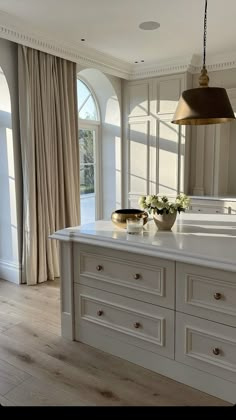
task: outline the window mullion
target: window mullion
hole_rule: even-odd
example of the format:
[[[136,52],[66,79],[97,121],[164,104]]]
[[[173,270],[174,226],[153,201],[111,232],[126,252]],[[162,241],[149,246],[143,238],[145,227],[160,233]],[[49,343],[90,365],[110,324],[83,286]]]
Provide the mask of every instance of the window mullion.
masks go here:
[[[90,97],[92,96],[91,93],[90,93],[84,101],[80,107],[78,111],[79,114],[80,112]]]

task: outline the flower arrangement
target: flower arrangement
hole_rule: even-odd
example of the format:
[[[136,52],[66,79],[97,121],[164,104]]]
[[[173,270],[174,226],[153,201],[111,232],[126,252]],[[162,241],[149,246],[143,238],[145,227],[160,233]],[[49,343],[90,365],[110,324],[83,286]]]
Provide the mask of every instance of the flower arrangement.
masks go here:
[[[139,198],[139,206],[150,214],[173,214],[177,212],[184,212],[188,207],[189,209],[190,199],[187,195],[183,194],[178,194],[173,202],[169,200],[168,196],[163,196],[153,195],[143,196]]]

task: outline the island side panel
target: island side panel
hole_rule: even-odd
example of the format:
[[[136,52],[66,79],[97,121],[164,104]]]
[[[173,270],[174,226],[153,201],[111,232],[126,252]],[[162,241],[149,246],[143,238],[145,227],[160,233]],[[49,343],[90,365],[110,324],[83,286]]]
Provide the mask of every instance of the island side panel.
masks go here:
[[[60,241],[60,261],[61,283],[61,332],[63,337],[74,341],[74,298],[73,275],[73,243]]]

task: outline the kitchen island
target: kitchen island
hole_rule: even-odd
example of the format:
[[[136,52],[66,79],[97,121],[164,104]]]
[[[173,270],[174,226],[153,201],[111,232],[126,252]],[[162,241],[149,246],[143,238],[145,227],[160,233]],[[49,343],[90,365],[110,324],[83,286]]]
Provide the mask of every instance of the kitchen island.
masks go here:
[[[109,221],[99,221],[93,224],[61,230],[52,235],[51,238],[60,240],[61,280],[61,313],[62,335],[67,338],[85,343],[223,399],[232,403],[236,403],[236,216],[225,214],[201,214],[186,213],[177,216],[177,220],[171,232],[157,231],[153,221],[148,222],[141,235],[129,235],[126,231],[116,227]]]

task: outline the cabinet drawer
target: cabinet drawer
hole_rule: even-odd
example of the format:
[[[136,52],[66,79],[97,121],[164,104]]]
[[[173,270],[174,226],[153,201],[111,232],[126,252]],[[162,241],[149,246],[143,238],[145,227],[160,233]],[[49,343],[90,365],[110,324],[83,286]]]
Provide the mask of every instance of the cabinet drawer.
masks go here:
[[[199,369],[234,382],[236,382],[236,329],[232,327],[227,326],[195,317],[179,313],[177,313],[176,322],[176,330],[178,333],[176,336],[176,360],[195,367]]]
[[[205,318],[228,325],[236,326],[236,274],[228,272],[179,263],[177,263],[176,270],[177,277],[176,282],[176,302],[177,310],[194,315]]]
[[[125,296],[171,308],[174,308],[174,286],[175,282],[174,277],[174,262],[165,261],[160,259],[153,259],[142,256],[129,254],[129,260],[124,253],[116,252],[120,258],[112,256],[115,255],[109,250],[102,255],[95,253],[82,250],[79,253],[79,270],[76,268],[75,282],[98,288],[109,292],[126,295]]]
[[[138,347],[157,353],[163,354],[168,357],[173,358],[174,348],[174,312],[168,309],[146,304],[141,302],[95,289],[86,286],[75,284],[75,336],[77,341],[83,341],[82,337],[86,334],[89,340],[90,334],[93,334],[93,329],[110,336]]]
[[[230,209],[219,206],[215,206],[199,205],[192,205],[189,210],[188,212],[197,213],[208,213],[213,214],[215,213],[228,214],[230,213]]]

